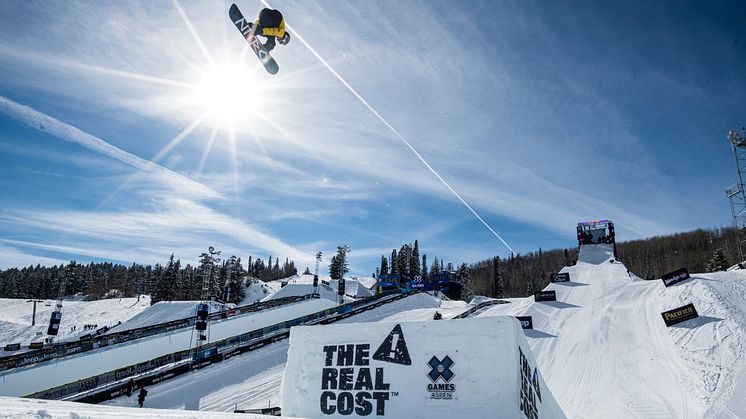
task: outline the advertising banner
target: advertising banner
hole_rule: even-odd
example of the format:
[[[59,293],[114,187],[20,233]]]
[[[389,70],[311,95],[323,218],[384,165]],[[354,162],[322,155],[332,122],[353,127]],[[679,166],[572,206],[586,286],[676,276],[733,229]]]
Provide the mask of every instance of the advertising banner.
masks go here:
[[[556,292],[553,290],[549,291],[537,291],[534,295],[535,302],[548,301],[556,301]]]
[[[667,326],[669,326],[680,323],[684,321],[698,317],[698,314],[694,305],[690,303],[684,306],[661,313],[662,316]]]
[[[533,329],[533,327],[532,316],[516,316],[516,318],[519,322],[523,330],[524,329]]]
[[[565,272],[566,273],[552,273],[550,276],[550,281],[553,282],[568,282],[570,281],[570,277],[569,273]]]
[[[513,316],[417,322],[348,324],[292,327],[290,335],[290,346],[282,386],[282,414],[286,416],[312,418],[419,418],[438,419],[498,417],[561,418],[565,416],[544,382],[519,323]]]
[[[686,268],[681,268],[677,270],[666,274],[661,277],[661,278],[666,288],[667,287],[683,281],[690,278],[690,276]]]

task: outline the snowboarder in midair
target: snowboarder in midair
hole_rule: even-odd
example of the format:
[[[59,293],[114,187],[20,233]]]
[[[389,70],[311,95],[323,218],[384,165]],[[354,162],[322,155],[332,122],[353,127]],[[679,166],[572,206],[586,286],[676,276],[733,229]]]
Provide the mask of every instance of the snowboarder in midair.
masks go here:
[[[282,14],[277,10],[267,8],[263,8],[259,13],[257,19],[253,24],[252,30],[255,36],[263,36],[267,38],[267,42],[263,45],[267,52],[271,51],[275,46],[276,41],[285,46],[290,41],[290,35],[285,29],[285,23]]]

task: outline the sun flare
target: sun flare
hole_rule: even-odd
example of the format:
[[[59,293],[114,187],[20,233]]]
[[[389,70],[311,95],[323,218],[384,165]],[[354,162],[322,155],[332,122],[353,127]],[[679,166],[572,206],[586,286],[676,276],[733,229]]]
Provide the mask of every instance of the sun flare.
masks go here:
[[[196,84],[196,95],[195,99],[197,103],[211,119],[227,127],[232,127],[239,121],[252,121],[259,110],[258,104],[262,102],[262,90],[254,71],[241,64],[224,64],[212,66],[204,70]]]

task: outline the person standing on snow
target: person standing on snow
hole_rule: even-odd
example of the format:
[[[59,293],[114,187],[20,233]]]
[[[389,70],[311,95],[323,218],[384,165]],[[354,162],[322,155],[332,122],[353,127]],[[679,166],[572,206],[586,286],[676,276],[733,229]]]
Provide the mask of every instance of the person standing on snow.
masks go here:
[[[130,397],[132,394],[132,390],[134,389],[135,385],[134,380],[131,378],[128,382],[126,386],[126,389],[125,393],[127,397]]]
[[[265,8],[259,12],[257,20],[252,25],[252,31],[255,36],[263,36],[267,38],[266,42],[263,46],[269,53],[275,46],[275,40],[284,46],[290,41],[290,35],[285,29],[285,23],[281,11]]]
[[[141,386],[138,395],[138,399],[139,407],[141,407],[142,409],[145,399],[145,398],[149,391],[145,390],[144,386]]]

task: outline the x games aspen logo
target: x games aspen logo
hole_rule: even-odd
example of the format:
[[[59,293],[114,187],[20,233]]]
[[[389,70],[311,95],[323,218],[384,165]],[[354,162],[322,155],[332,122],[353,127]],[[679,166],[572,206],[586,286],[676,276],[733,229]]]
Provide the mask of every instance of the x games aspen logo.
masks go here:
[[[450,368],[454,363],[448,355],[446,355],[441,362],[436,355],[432,357],[428,364],[432,368],[428,375],[431,380],[435,383],[442,378],[445,382],[449,382],[454,375]]]
[[[455,363],[448,354],[441,359],[437,356],[433,356],[428,363],[430,371],[427,375],[432,382],[427,385],[427,389],[430,394],[430,399],[453,400],[456,388],[455,384],[450,383],[455,374],[451,369]]]

